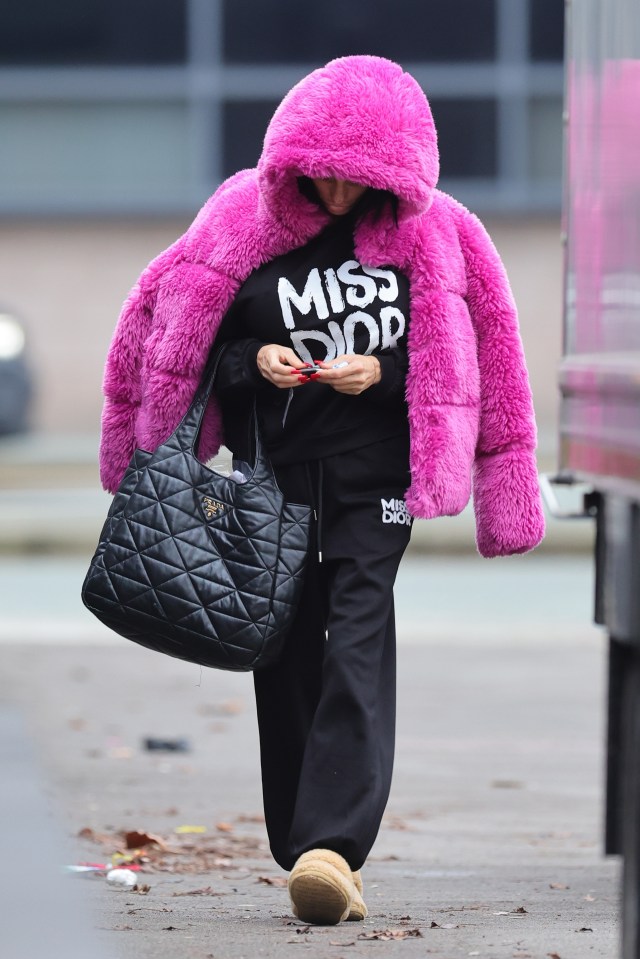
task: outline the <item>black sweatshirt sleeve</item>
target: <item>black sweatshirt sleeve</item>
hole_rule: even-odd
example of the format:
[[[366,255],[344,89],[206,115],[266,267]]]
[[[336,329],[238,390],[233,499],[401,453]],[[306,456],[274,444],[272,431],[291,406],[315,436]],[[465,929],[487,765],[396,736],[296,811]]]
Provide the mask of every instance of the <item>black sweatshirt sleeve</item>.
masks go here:
[[[399,348],[391,348],[376,355],[380,363],[381,371],[381,380],[366,391],[367,398],[378,405],[394,405],[405,400],[405,385],[408,368],[408,358],[406,350]]]
[[[265,344],[256,339],[247,338],[236,340],[230,340],[222,344],[218,349],[223,351],[220,359],[216,376],[216,392],[220,395],[229,395],[235,392],[245,392],[259,390],[269,382],[260,374],[257,364],[257,355],[261,347]]]

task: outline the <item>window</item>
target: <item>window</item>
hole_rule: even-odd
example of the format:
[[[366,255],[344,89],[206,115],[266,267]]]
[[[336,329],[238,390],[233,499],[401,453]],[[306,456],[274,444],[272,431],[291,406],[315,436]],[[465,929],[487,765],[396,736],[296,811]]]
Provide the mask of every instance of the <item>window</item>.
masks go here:
[[[530,56],[533,61],[562,61],[564,52],[564,28],[565,6],[563,0],[530,0],[529,17]]]
[[[497,113],[495,101],[491,99],[430,99],[438,136],[441,174],[442,178],[479,177],[495,177],[497,172],[496,128]]]
[[[223,111],[223,138],[224,142],[223,175],[228,176],[243,168],[252,167],[256,165],[262,150],[262,143],[267,126],[279,102],[269,101],[237,101],[224,104]]]
[[[159,8],[143,0],[67,0],[61,3],[53,3],[49,0],[22,0],[4,7],[0,35],[0,65],[40,66],[51,65],[116,65],[168,64],[184,62],[186,54],[186,19],[185,0],[164,0]]]
[[[0,125],[3,131],[3,148],[0,152],[0,201],[31,203],[37,208],[46,201],[67,201],[70,207],[110,202],[123,205],[152,203],[163,192],[186,196],[189,152],[187,114],[183,103],[65,103],[55,104],[34,102],[27,105],[17,104],[0,105]]]
[[[560,175],[562,164],[562,101],[561,97],[547,98],[538,97],[531,100],[529,106],[529,139],[530,147],[529,156],[530,162],[529,175],[534,182],[557,180]]]
[[[4,10],[0,40],[0,124],[4,134],[0,162],[0,214],[117,213],[192,213],[226,176],[258,162],[266,128],[277,104],[296,80],[333,57],[364,52],[394,59],[413,72],[429,96],[439,136],[442,187],[481,213],[557,210],[560,202],[564,0],[343,0],[307,3],[295,0],[185,0],[67,0],[57,5],[47,0],[23,0]]]
[[[440,62],[455,60],[474,61],[491,60],[495,55],[496,12],[494,0],[368,0],[364,3],[341,0],[325,0],[321,3],[304,3],[299,0],[283,0],[265,5],[264,0],[224,0],[224,56],[229,63],[302,63],[319,64],[340,56],[363,53],[385,56],[399,61]]]

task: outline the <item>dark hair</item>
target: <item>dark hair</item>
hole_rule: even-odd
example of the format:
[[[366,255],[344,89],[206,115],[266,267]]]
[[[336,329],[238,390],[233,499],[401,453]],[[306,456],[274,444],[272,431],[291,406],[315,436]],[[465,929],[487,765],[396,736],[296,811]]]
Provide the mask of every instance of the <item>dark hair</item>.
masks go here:
[[[378,222],[389,206],[396,227],[398,223],[398,197],[390,191],[368,187],[355,204],[350,213],[358,222],[369,215],[373,223]],[[305,198],[322,207],[322,202],[318,194],[312,179],[304,175],[297,178],[299,190]]]

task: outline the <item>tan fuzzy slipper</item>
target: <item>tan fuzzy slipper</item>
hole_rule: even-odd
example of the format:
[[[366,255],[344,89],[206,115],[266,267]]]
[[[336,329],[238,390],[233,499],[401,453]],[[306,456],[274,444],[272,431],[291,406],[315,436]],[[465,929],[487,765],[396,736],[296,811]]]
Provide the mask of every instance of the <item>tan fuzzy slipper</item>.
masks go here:
[[[295,916],[304,922],[323,925],[334,925],[349,917],[355,894],[359,896],[348,863],[338,854],[330,850],[314,849],[303,854],[297,861],[288,879],[288,888]]]
[[[355,890],[351,905],[349,914],[347,918],[348,921],[362,921],[368,916],[368,910],[363,898],[363,885],[360,870],[352,873],[352,878],[355,886]]]

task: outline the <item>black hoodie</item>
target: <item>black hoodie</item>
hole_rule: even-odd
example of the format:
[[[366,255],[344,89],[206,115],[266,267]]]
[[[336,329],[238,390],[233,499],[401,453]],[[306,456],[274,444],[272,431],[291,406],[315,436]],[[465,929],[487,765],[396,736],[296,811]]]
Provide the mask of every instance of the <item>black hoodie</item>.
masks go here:
[[[409,287],[407,278],[395,268],[375,269],[360,265],[354,256],[353,217],[338,217],[309,243],[265,264],[248,277],[222,322],[216,344],[226,343],[215,385],[223,413],[226,444],[239,459],[250,459],[247,424],[255,395],[264,440],[274,463],[289,463],[332,455],[409,431],[404,389],[407,367],[406,335],[409,317]],[[374,354],[381,363],[381,380],[357,396],[342,394],[327,385],[312,381],[292,390],[277,388],[262,376],[257,366],[257,352],[268,342],[291,347],[304,362],[329,361],[343,353]]]

